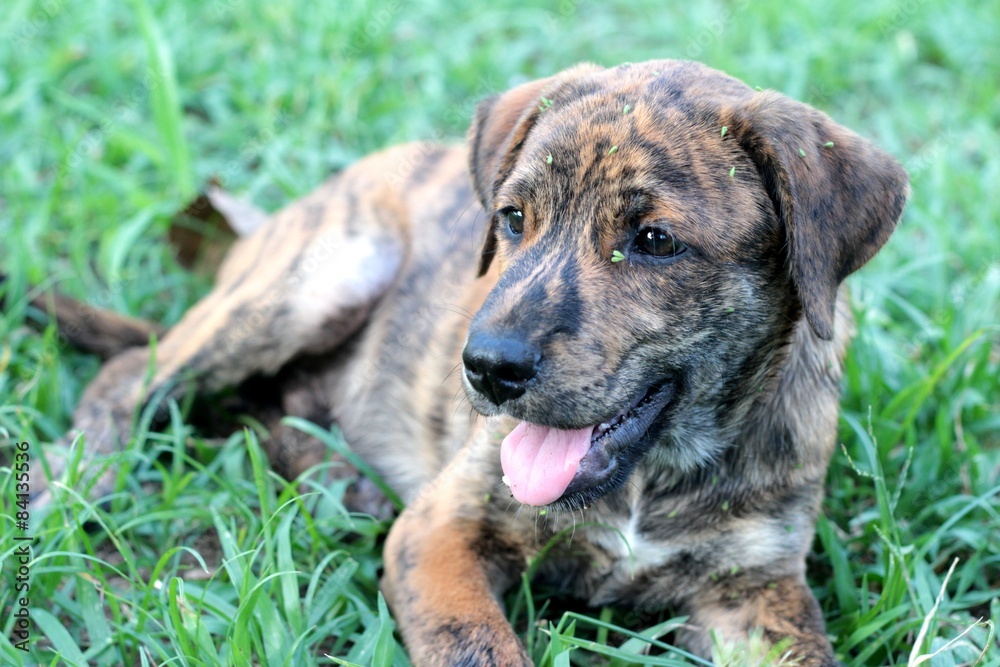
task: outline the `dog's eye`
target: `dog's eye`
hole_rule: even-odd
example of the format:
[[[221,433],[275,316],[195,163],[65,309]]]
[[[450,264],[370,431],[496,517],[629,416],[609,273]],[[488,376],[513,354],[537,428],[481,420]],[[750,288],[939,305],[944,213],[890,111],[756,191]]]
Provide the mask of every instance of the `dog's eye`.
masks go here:
[[[515,208],[508,208],[500,211],[501,218],[505,220],[510,232],[516,235],[519,235],[523,233],[524,225],[524,212]]]
[[[668,231],[654,227],[643,227],[635,238],[635,248],[645,254],[657,257],[671,257],[679,255],[687,250],[687,246],[673,237]]]

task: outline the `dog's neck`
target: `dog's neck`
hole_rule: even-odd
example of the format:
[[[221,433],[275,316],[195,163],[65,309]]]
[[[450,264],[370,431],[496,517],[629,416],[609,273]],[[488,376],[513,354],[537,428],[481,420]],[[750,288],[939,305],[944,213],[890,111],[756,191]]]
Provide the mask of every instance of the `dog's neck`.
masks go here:
[[[731,393],[744,398],[726,404],[726,410],[718,410],[719,397],[686,407],[683,421],[672,430],[672,443],[651,453],[643,463],[640,473],[647,478],[669,478],[668,486],[690,491],[700,486],[714,484],[721,477],[736,475],[760,489],[772,490],[805,482],[822,482],[836,439],[842,364],[854,322],[846,298],[840,297],[834,337],[831,341],[820,340],[802,316],[765,347],[754,353],[740,374],[739,386]]]
[[[793,484],[798,480],[823,480],[836,440],[843,362],[854,325],[846,293],[842,292],[838,299],[833,338],[829,341],[819,338],[804,318],[799,319],[774,368],[773,377],[759,400],[752,405],[742,426],[741,457],[745,464],[754,467],[755,478],[771,477],[767,484],[789,483]]]

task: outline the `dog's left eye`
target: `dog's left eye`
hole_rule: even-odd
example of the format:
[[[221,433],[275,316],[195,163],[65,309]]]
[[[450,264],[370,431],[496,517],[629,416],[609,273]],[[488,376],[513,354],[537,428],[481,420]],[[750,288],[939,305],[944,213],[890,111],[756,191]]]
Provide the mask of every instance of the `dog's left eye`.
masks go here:
[[[635,248],[645,254],[657,257],[671,257],[679,255],[687,250],[687,246],[673,237],[668,231],[654,227],[646,227],[641,229],[635,239]]]
[[[506,221],[506,223],[509,229],[513,234],[518,235],[522,234],[524,229],[524,212],[515,208],[508,208],[500,211],[501,218]]]

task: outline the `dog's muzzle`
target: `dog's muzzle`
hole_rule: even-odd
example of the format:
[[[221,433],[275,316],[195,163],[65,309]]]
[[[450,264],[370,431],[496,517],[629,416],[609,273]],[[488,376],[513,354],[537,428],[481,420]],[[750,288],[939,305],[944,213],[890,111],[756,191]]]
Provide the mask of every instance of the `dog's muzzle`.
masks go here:
[[[503,440],[500,451],[501,462],[507,483],[516,499],[527,505],[540,506],[551,504],[561,500],[577,504],[612,490],[624,482],[637,462],[658,440],[664,426],[661,415],[676,396],[676,383],[666,378],[637,389],[624,406],[607,410],[610,414],[595,424],[570,424],[565,421],[568,415],[533,416],[530,421],[522,421]],[[496,409],[518,415],[517,405],[503,406],[521,398],[538,379],[542,357],[539,347],[513,336],[489,331],[478,331],[471,334],[463,353],[464,371],[469,387]]]

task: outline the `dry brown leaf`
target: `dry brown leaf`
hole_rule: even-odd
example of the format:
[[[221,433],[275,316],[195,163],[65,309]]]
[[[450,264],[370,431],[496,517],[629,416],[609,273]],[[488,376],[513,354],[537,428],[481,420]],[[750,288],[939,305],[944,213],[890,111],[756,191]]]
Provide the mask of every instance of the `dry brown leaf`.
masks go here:
[[[168,238],[175,251],[178,262],[184,267],[198,273],[214,274],[222,259],[235,238],[249,236],[266,220],[267,214],[250,203],[226,192],[214,181],[209,183],[204,192],[187,205],[172,221],[168,233]]]

